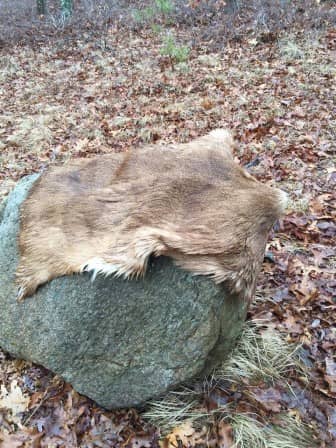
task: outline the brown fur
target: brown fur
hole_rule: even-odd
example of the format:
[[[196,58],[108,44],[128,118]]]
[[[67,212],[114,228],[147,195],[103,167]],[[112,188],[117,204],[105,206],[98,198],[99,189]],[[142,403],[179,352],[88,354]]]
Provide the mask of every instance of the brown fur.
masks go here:
[[[233,144],[230,134],[223,130],[218,130],[187,144],[160,146],[148,146],[123,154],[113,154],[74,161],[65,166],[52,168],[35,183],[21,210],[21,228],[19,243],[21,257],[17,272],[17,281],[21,286],[19,298],[33,294],[38,286],[56,277],[91,270],[97,273],[130,276],[144,274],[150,254],[171,256],[180,266],[197,274],[208,275],[218,282],[226,282],[235,292],[243,292],[249,300],[254,292],[255,279],[262,261],[268,232],[284,208],[283,193],[258,182],[235,163],[231,151]]]

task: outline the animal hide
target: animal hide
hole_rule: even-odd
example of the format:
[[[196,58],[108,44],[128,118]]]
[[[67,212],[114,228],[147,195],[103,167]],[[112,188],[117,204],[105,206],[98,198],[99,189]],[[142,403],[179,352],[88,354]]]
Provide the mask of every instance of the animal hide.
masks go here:
[[[235,162],[232,155],[233,139],[228,131],[220,129],[187,144],[169,145],[151,145],[124,153],[109,154],[91,159],[76,160],[64,166],[52,168],[40,177],[33,187],[21,210],[21,226],[19,238],[20,259],[17,274],[20,299],[33,294],[39,285],[59,276],[90,271],[94,279],[99,274],[129,277],[144,275],[149,257],[163,255],[172,257],[178,265],[196,274],[210,276],[216,283],[224,282],[235,292],[244,294],[248,301],[253,296],[256,278],[263,258],[268,232],[286,207],[286,194],[257,181]]]

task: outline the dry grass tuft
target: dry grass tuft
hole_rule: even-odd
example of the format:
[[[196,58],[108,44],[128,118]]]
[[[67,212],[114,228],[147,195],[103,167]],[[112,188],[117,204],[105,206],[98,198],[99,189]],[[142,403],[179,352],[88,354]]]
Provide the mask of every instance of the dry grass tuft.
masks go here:
[[[312,448],[314,445],[311,432],[303,423],[285,415],[279,415],[277,424],[261,421],[260,417],[246,413],[236,412],[232,403],[210,411],[203,406],[205,391],[209,389],[207,385],[209,380],[205,380],[204,384],[195,384],[181,390],[169,392],[165,397],[151,402],[142,416],[161,429],[163,434],[167,434],[174,428],[187,424],[197,427],[223,419],[232,426],[235,444],[235,448]],[[291,369],[305,373],[299,357],[300,346],[289,344],[279,335],[269,329],[265,329],[264,323],[259,321],[246,323],[239,341],[230,358],[225,364],[216,371],[210,381],[211,385],[225,381],[236,384],[241,383],[243,378],[250,382],[262,380],[268,382],[284,379]]]
[[[305,425],[291,417],[283,415],[279,417],[279,421],[276,425],[272,424],[262,423],[251,416],[246,414],[236,414],[230,418],[232,424],[235,443],[235,447],[240,448],[312,448],[316,445],[313,440],[309,428]]]
[[[267,442],[265,438],[265,432],[264,427],[261,423],[251,416],[247,414],[236,414],[231,417],[231,423],[233,430],[235,445],[238,448],[267,448]]]
[[[200,394],[199,396],[195,390],[184,389],[180,391],[171,391],[161,399],[151,401],[146,411],[144,412],[143,417],[148,420],[160,429],[163,433],[167,433],[172,429],[181,425],[186,422],[191,422],[194,426],[198,426],[209,421],[210,417],[219,412],[223,412],[224,409],[209,412],[200,406]]]
[[[255,321],[246,324],[244,328],[241,336],[231,356],[215,373],[215,378],[235,383],[240,383],[243,379],[252,381],[261,380],[268,382],[273,382],[284,377],[293,369],[304,374],[304,370],[299,357],[300,346],[290,344],[283,339],[279,334],[269,329],[262,330],[264,323],[261,321]]]
[[[43,113],[30,116],[31,117],[18,118],[14,124],[12,131],[8,136],[6,140],[7,144],[21,148],[27,151],[39,151],[48,146],[53,142],[54,136],[54,129],[56,129],[57,125],[61,121],[62,107],[55,107],[44,108]]]
[[[265,446],[268,448],[305,448],[307,447],[312,448],[317,445],[312,439],[312,435],[310,429],[306,426],[291,417],[285,415],[280,418],[279,424],[272,426],[269,432],[268,437],[268,444]]]
[[[278,47],[280,56],[286,63],[291,64],[299,63],[305,72],[319,72],[328,74],[332,72],[332,67],[328,64],[320,64],[316,63],[316,60],[321,48],[321,33],[317,32],[310,32],[305,38],[299,40],[293,35],[289,35],[279,40]],[[295,69],[291,68],[293,73],[295,73]]]

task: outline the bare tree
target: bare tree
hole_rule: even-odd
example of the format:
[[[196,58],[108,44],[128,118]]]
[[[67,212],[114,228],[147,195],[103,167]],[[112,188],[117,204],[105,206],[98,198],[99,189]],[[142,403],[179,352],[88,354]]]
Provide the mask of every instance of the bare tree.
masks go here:
[[[46,13],[46,0],[37,0],[37,5],[36,3],[37,9],[37,13],[40,15],[45,15]]]
[[[71,0],[61,0],[61,6],[62,14],[67,17],[70,17],[72,13],[73,9],[73,1]]]

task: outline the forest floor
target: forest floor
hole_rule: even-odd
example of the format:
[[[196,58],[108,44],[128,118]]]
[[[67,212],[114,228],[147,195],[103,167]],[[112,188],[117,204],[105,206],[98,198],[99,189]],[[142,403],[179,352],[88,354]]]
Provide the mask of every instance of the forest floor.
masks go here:
[[[308,384],[294,374],[288,380],[296,394],[291,401],[283,391],[283,383],[244,385],[235,396],[236,409],[259,413],[261,417],[273,422],[282,412],[289,413],[312,428],[318,447],[336,447],[336,369],[335,282],[336,262],[334,248],[336,232],[335,221],[336,61],[336,26],[329,23],[319,30],[292,29],[290,33],[247,33],[235,39],[227,39],[222,47],[211,40],[195,40],[195,27],[169,24],[150,25],[133,28],[111,23],[102,37],[92,36],[89,29],[75,39],[48,39],[38,44],[5,45],[0,50],[0,108],[2,112],[0,132],[0,199],[4,198],[22,176],[69,159],[119,151],[150,142],[186,142],[215,128],[224,127],[232,130],[238,143],[235,155],[260,180],[273,183],[289,193],[291,201],[289,211],[271,236],[257,291],[258,299],[251,308],[249,318],[266,319],[271,327],[285,335],[287,341],[302,343],[309,374]],[[203,446],[232,447],[212,430],[212,443],[200,437],[195,445],[186,437],[184,443],[167,438],[160,442],[160,429],[146,423],[135,409],[108,412],[76,393],[70,386],[41,367],[12,358],[0,351],[0,381],[3,407],[0,411],[0,446],[5,448],[36,447],[110,447]],[[174,38],[167,38],[168,31]]]

